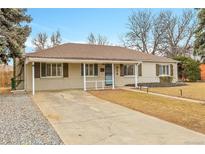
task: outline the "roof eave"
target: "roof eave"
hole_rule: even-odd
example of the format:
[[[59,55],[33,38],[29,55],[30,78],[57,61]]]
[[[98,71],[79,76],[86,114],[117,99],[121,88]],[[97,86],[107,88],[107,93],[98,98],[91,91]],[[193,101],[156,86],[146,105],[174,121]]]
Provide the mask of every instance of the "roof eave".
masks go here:
[[[26,56],[27,59],[32,59],[36,61],[63,61],[61,60],[70,62],[74,61],[73,62],[85,61],[83,62],[88,61],[95,61],[99,62],[97,61],[103,62],[101,61],[114,62],[124,62],[131,63],[142,62],[146,62],[163,63],[178,63],[178,61],[174,60],[166,60],[168,61],[162,60],[153,60],[137,59],[114,59],[98,58],[79,58],[73,57],[67,58],[63,57],[65,58],[57,57],[46,57],[30,56]]]
[[[139,63],[143,61],[135,60],[125,60],[109,59],[77,59],[61,58],[50,58],[34,57],[28,57],[27,55],[26,59],[26,63],[33,62],[58,62],[65,63],[63,62],[74,63]]]

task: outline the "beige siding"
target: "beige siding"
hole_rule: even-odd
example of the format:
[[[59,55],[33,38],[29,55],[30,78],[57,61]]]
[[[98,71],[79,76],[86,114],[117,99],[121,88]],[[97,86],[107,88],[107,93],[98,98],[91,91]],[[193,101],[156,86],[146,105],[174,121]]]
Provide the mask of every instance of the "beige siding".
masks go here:
[[[159,82],[159,77],[156,76],[156,63],[142,63],[142,76],[139,77],[139,83],[148,83]]]
[[[165,63],[152,63],[144,62],[142,65],[142,76],[139,77],[139,82],[142,83],[153,83],[160,82],[159,79],[158,75],[157,77],[156,74],[156,64],[164,65]],[[173,65],[173,83],[177,82],[178,80],[177,69],[177,65],[176,63],[166,63],[166,64],[170,65],[171,64]]]
[[[116,64],[115,67],[115,80],[116,86],[123,86],[129,84],[134,84],[135,80],[134,76],[120,76],[120,64]]]
[[[76,64],[70,63],[69,66],[69,77],[67,78],[41,78],[35,79],[35,90],[57,90],[61,89],[78,88],[83,88],[83,76],[81,76],[81,64]],[[142,66],[142,75],[139,79],[139,83],[159,82],[159,77],[156,76],[156,63],[143,63]],[[120,64],[115,64],[115,86],[123,86],[129,84],[134,84],[134,80],[135,82],[134,76],[120,76]],[[27,80],[26,89],[26,90],[31,91],[32,87],[32,77],[31,79],[32,71],[32,64],[30,63],[26,66],[27,72],[26,82]],[[106,66],[102,64],[99,64],[99,72],[97,77],[87,77],[87,81],[93,81],[97,80],[99,81],[104,80],[104,72],[100,72],[100,68],[104,68]],[[177,65],[173,63],[174,67],[174,82],[178,81],[177,80],[177,69],[176,71]],[[86,85],[89,87],[94,87],[96,83],[90,83]],[[98,87],[101,87],[101,82],[98,82]]]
[[[61,89],[78,88],[82,88],[83,82],[83,77],[81,76],[80,69],[80,64],[69,64],[69,77],[67,78],[59,77],[61,78],[36,78],[35,81],[35,89],[38,90],[56,90]],[[32,72],[32,66],[30,62],[27,66],[27,89],[30,90],[31,90],[32,86],[32,77],[31,79]]]

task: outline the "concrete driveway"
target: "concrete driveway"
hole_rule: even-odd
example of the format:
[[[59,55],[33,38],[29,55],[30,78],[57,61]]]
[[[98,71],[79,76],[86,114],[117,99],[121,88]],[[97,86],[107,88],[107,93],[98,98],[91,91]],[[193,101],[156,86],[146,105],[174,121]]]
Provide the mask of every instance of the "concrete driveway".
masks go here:
[[[69,90],[71,91],[51,92],[41,92],[37,93],[33,98],[34,101],[39,107],[43,113],[48,119],[55,129],[65,144],[205,144],[205,135],[201,134],[179,126],[141,113],[107,101],[102,100],[91,95],[89,93],[78,90]]]

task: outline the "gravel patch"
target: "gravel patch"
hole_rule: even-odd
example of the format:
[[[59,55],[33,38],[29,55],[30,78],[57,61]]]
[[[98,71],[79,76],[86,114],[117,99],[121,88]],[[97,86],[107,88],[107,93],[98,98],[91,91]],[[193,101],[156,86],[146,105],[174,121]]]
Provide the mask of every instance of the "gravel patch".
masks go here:
[[[32,101],[30,97],[26,94],[17,94],[1,95],[0,93],[0,144],[21,144],[25,145],[30,144],[47,144],[51,145],[56,144],[63,144],[62,140],[61,140],[57,134],[54,129],[48,121],[43,115],[39,109]]]

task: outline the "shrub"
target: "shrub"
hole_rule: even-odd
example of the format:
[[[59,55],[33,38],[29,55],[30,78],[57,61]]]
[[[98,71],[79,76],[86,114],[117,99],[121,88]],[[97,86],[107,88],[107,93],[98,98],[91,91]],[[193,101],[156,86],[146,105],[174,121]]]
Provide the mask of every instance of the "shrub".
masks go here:
[[[200,79],[200,67],[199,69],[200,63],[197,61],[196,61],[189,57],[180,56],[173,59],[180,61],[179,67],[180,66],[178,70],[179,75],[181,75],[183,79],[188,79],[188,81],[196,81]]]
[[[161,84],[166,83],[172,83],[173,77],[169,76],[161,76],[159,77],[160,79],[160,83],[163,83]]]

